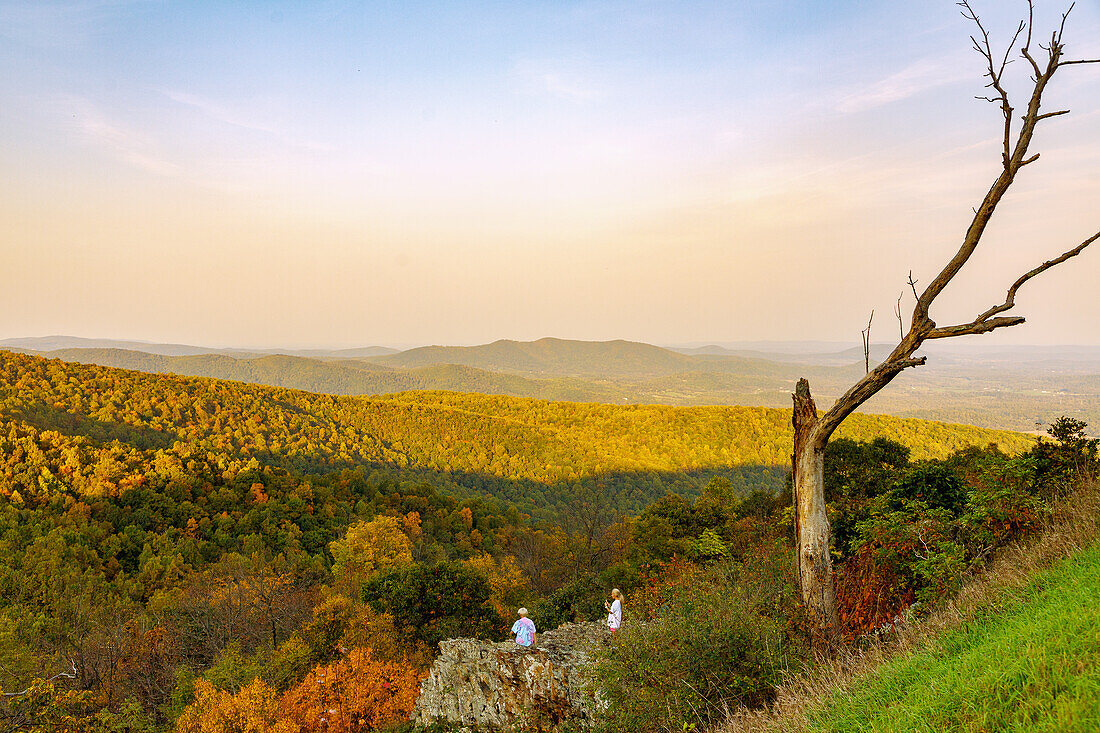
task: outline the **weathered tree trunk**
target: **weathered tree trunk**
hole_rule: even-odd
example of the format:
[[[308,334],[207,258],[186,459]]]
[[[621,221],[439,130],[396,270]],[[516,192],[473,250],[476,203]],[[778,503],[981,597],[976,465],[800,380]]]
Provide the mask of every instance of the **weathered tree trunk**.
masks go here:
[[[805,378],[798,382],[794,396],[794,451],[792,463],[799,575],[802,596],[820,634],[836,627],[836,615],[824,487],[824,449],[831,435],[850,414],[887,385],[905,369],[924,365],[927,357],[913,355],[928,340],[980,334],[1025,323],[1024,317],[1001,315],[1015,308],[1015,298],[1020,288],[1032,278],[1076,256],[1100,238],[1098,231],[1075,247],[1021,275],[1007,290],[1003,303],[993,305],[969,322],[939,327],[929,314],[932,304],[974,254],[997,207],[1021,169],[1035,162],[1040,155],[1028,153],[1038,122],[1066,114],[1068,110],[1041,113],[1042,95],[1058,67],[1075,64],[1100,64],[1100,59],[1064,60],[1062,35],[1068,10],[1047,45],[1042,46],[1047,55],[1045,69],[1030,51],[1033,37],[1033,3],[1029,0],[1027,20],[1021,22],[1004,55],[993,52],[986,29],[967,0],[960,0],[964,16],[976,23],[979,33],[970,40],[986,62],[987,87],[993,90],[985,99],[1000,105],[1003,117],[1002,169],[976,209],[959,249],[930,284],[919,295],[911,273],[908,281],[916,301],[910,327],[889,356],[872,370],[869,362],[870,320],[864,339],[866,375],[853,385],[819,418]],[[1014,108],[1001,81],[1012,50],[1022,39],[1021,55],[1032,70],[1033,89],[1018,133],[1013,135]]]
[[[793,492],[795,503],[797,552],[800,588],[804,604],[809,610],[818,633],[827,635],[836,625],[835,599],[830,551],[830,528],[827,515],[824,491],[824,442],[816,439],[818,419],[816,408],[806,379],[800,379],[794,394],[793,425],[794,429]]]

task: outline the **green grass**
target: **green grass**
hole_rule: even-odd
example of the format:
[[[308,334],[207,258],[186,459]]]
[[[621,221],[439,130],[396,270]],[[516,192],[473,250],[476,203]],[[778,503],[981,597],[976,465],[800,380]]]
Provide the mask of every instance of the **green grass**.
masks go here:
[[[984,617],[957,628],[933,644],[885,664],[844,693],[834,698],[813,718],[810,731],[1100,731],[1100,546],[1079,552],[1042,573]]]

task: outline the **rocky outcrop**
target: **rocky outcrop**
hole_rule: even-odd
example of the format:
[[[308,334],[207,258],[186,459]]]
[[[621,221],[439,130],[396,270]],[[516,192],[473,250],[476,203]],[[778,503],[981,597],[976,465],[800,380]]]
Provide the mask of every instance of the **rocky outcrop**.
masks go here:
[[[591,719],[597,705],[592,691],[584,685],[583,674],[594,645],[607,638],[609,632],[603,623],[566,625],[554,631],[539,634],[537,645],[531,648],[518,647],[514,642],[492,643],[471,639],[455,639],[440,643],[441,654],[436,660],[428,678],[424,680],[414,715],[415,722],[426,725],[436,718],[464,725],[486,729],[519,726],[529,729],[554,730],[564,721],[583,722]]]

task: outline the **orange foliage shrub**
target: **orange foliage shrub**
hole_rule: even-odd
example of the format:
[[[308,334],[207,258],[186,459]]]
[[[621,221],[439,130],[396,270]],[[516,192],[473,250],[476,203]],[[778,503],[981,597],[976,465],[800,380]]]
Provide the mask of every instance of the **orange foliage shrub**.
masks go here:
[[[659,616],[662,610],[684,582],[699,570],[696,565],[680,558],[674,557],[670,560],[642,566],[642,585],[633,590],[629,599],[629,611],[632,616],[648,621],[652,621]]]
[[[839,623],[842,633],[851,638],[857,637],[892,621],[913,603],[915,597],[914,590],[906,578],[899,573],[897,564],[882,561],[878,551],[882,550],[866,544],[845,561],[836,576],[836,599]],[[910,555],[914,548],[908,546],[889,547],[900,555]]]
[[[218,689],[204,679],[195,680],[195,701],[186,708],[177,720],[176,733],[299,733],[299,727],[292,721],[281,715],[275,690],[258,678],[235,695]]]
[[[407,720],[412,712],[419,694],[419,684],[425,674],[407,664],[374,660],[369,649],[358,648],[351,651],[345,659],[317,667],[297,686],[285,694],[282,701],[285,713],[297,723],[302,731],[313,733],[320,731],[331,733],[360,733]]]

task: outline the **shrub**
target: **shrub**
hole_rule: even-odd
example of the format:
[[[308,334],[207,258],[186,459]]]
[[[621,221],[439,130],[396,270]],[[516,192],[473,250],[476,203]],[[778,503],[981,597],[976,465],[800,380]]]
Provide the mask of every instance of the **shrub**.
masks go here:
[[[741,704],[757,708],[770,702],[785,670],[802,662],[799,652],[804,647],[789,554],[781,545],[768,544],[745,562],[701,568],[683,564],[674,565],[669,577],[627,599],[627,620],[650,616],[651,621],[628,620],[607,646],[602,648],[594,670],[595,683],[607,705],[599,724],[608,730],[680,730],[689,725],[708,726],[720,720],[726,708]]]
[[[961,512],[966,500],[966,494],[962,483],[956,473],[945,466],[934,462],[923,462],[912,467],[903,474],[890,489],[891,504],[895,507],[899,507],[905,502],[919,501],[934,509],[943,509],[956,516]]]
[[[966,567],[963,548],[952,539],[954,526],[950,513],[944,508],[931,508],[921,502],[904,502],[899,511],[880,510],[872,512],[871,517],[858,525],[853,554],[839,567],[836,582],[837,610],[842,633],[852,638],[890,623],[916,601],[930,602],[946,596],[960,585]]]
[[[586,575],[557,589],[548,596],[534,603],[532,607],[531,617],[540,631],[550,631],[566,623],[588,621],[607,616],[603,604],[609,587],[598,578],[591,575]]]
[[[824,480],[826,496],[829,503],[829,519],[832,530],[833,549],[843,558],[849,555],[852,543],[856,540],[856,525],[868,518],[871,501],[888,492],[901,472],[909,466],[909,449],[885,438],[877,438],[870,442],[856,441],[845,437],[829,441],[824,454]]]
[[[1019,490],[1010,482],[997,481],[997,474],[991,474],[971,488],[968,494],[966,511],[960,519],[960,536],[966,548],[968,557],[974,560],[983,560],[996,548],[1021,537],[1040,527],[1044,510],[1042,503],[1035,497]]]
[[[1047,498],[1060,496],[1075,483],[1094,479],[1100,469],[1098,454],[1100,440],[1087,437],[1085,431],[1087,423],[1063,415],[1049,427],[1047,433],[1058,442],[1040,440],[1030,453],[1036,462],[1035,483],[1040,493]]]

